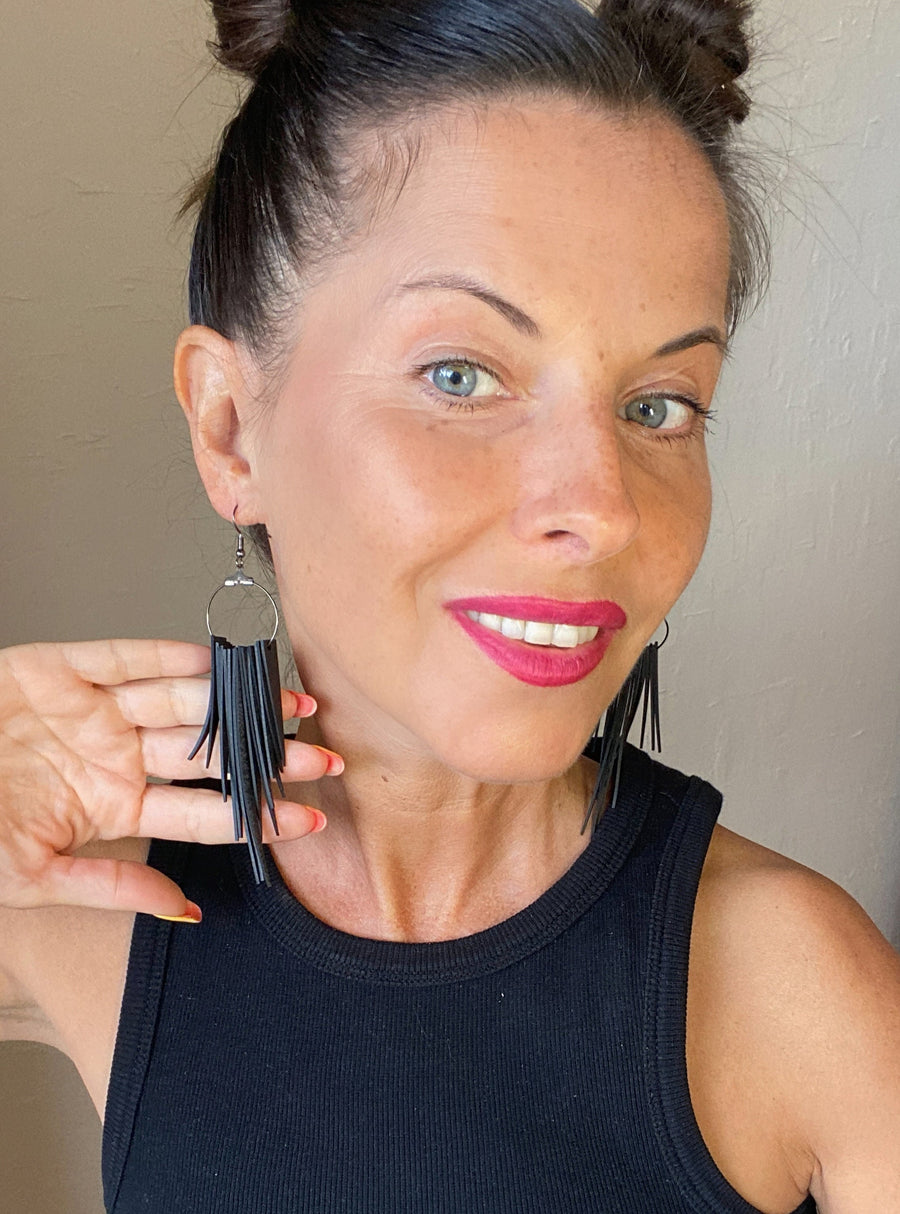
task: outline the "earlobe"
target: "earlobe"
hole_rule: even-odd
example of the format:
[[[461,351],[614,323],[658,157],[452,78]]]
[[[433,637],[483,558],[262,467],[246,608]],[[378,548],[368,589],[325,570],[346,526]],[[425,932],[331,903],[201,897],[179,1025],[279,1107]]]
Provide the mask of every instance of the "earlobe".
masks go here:
[[[235,343],[210,328],[194,325],[183,331],[177,342],[174,359],[174,383],[176,395],[188,421],[195,461],[211,504],[223,518],[231,519],[235,506],[240,504],[242,514],[256,514],[253,487],[252,451],[246,422],[252,397],[244,376]]]

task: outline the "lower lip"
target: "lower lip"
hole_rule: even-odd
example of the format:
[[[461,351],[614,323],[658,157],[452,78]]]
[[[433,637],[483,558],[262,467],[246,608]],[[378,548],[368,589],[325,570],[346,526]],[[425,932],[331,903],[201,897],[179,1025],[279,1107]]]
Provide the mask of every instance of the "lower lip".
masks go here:
[[[540,687],[552,687],[573,684],[585,678],[599,665],[614,635],[614,629],[601,629],[595,639],[569,650],[535,646],[526,642],[511,639],[471,619],[464,611],[451,612],[463,629],[486,655],[502,669],[524,683]]]

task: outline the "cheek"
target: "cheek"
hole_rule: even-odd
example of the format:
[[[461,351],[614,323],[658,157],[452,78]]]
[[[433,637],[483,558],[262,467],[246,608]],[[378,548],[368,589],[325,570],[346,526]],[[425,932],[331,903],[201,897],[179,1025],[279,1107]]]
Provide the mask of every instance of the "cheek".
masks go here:
[[[667,495],[668,513],[671,517],[673,526],[681,536],[687,559],[699,560],[708,534],[711,512],[711,485],[707,458],[704,445],[700,442],[685,464],[669,482]]]
[[[641,517],[641,529],[637,544],[645,580],[656,588],[660,599],[665,601],[666,611],[673,604],[691,579],[701,559],[709,531],[711,512],[711,486],[708,465],[702,443],[698,442],[682,457],[667,460],[666,474],[651,476],[645,468],[636,475],[633,490]]]
[[[316,566],[349,573],[375,568],[374,586],[419,575],[425,567],[464,545],[497,510],[504,491],[488,446],[455,436],[453,425],[429,413],[352,393],[321,405],[307,398],[304,407],[286,408],[270,427],[260,468],[275,548],[295,565],[301,552],[306,554],[306,573]]]

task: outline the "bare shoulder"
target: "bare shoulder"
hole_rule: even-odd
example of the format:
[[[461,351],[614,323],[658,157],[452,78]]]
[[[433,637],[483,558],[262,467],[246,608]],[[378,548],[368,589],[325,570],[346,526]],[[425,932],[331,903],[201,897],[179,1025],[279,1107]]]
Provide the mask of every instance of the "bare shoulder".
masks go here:
[[[116,1028],[135,914],[69,906],[53,906],[28,909],[0,908],[0,1039],[25,1038],[54,1046],[78,1061],[77,1055],[82,1044]],[[78,850],[77,855],[146,863],[151,841],[146,838],[129,838],[89,844]]]
[[[876,1008],[881,1006],[879,996],[884,994],[883,983],[892,984],[900,972],[900,957],[860,905],[849,893],[827,876],[717,824],[714,831],[702,873],[697,899],[708,909],[714,909],[725,933],[752,940],[753,955],[760,959],[791,963],[791,984],[816,979],[825,965],[828,978],[849,980],[863,968],[867,978],[880,978],[874,986],[864,983],[860,994],[869,998]],[[700,917],[707,933],[716,929],[708,914]],[[766,927],[767,937],[753,939],[753,932]],[[808,965],[814,954],[815,966]]]
[[[709,849],[699,887],[691,945],[696,1056],[704,1057],[696,1033],[714,1025],[723,1034],[723,1050],[710,1060],[722,1071],[730,1056],[753,1060],[745,1075],[759,1110],[769,1108],[781,1150],[802,1192],[804,1176],[821,1210],[830,1214],[868,1214],[900,1205],[900,958],[863,909],[847,892],[826,876],[718,825]]]

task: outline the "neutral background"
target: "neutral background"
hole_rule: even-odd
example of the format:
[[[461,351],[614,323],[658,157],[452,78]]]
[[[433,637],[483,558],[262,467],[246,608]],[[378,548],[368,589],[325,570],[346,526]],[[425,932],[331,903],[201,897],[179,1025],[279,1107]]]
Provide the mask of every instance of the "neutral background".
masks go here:
[[[758,104],[749,135],[777,150],[776,267],[770,297],[741,333],[719,393],[720,424],[710,446],[718,508],[702,570],[671,617],[672,637],[662,655],[665,760],[716,782],[726,794],[722,823],[831,876],[857,898],[885,933],[900,943],[900,694],[898,408],[900,309],[900,87],[900,8],[889,0],[763,0],[759,8],[766,49],[755,73]],[[211,513],[194,474],[186,432],[170,386],[170,354],[182,317],[188,230],[172,222],[180,189],[209,152],[234,103],[234,84],[209,72],[206,14],[199,0],[35,0],[3,11],[2,420],[0,475],[3,574],[0,643],[129,635],[206,640],[203,605],[230,561],[230,529]],[[99,1214],[99,1122],[68,1060],[46,1048],[13,1042],[0,1048],[0,1202],[4,1214]]]

